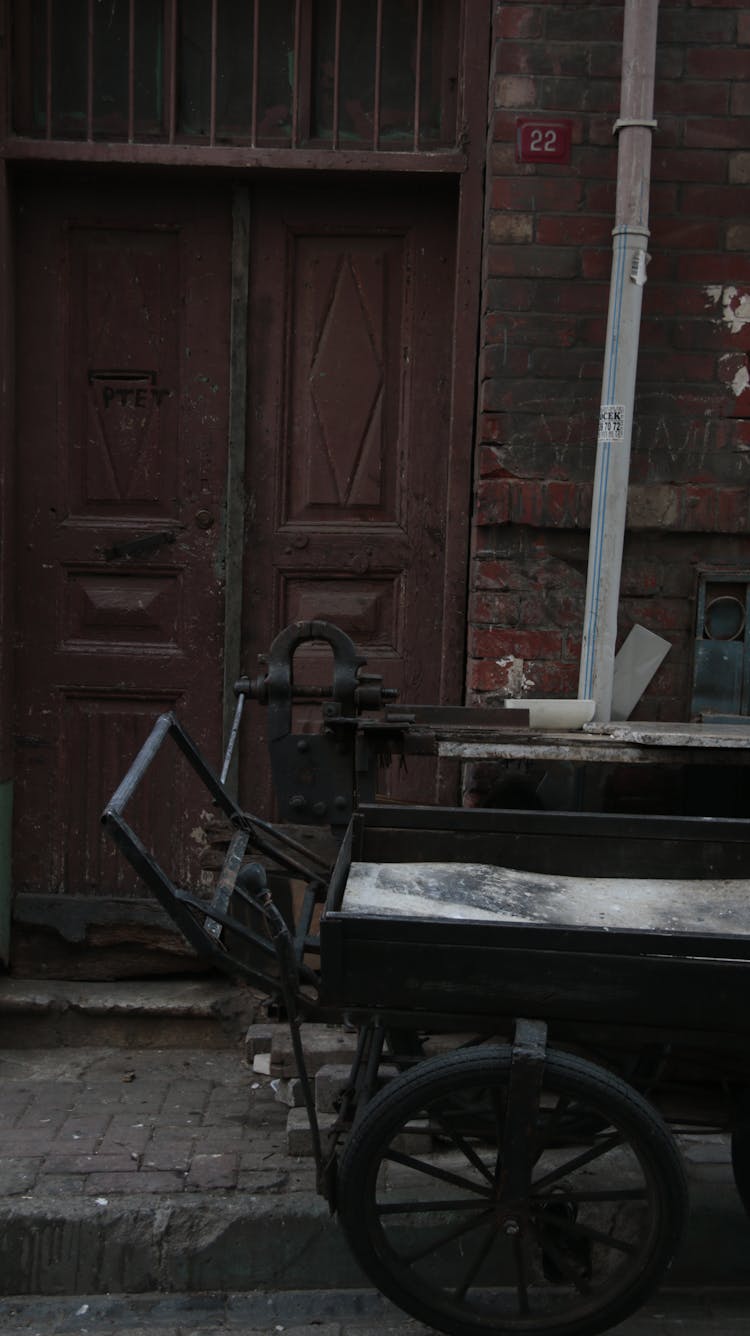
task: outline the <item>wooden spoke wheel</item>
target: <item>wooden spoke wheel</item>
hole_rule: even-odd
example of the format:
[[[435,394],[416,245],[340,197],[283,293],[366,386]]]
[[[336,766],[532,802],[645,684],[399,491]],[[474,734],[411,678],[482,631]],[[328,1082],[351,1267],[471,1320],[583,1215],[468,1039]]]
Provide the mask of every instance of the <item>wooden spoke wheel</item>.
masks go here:
[[[659,1115],[626,1083],[588,1062],[562,1053],[547,1052],[532,1088],[513,1083],[510,1046],[488,1046],[427,1060],[390,1082],[368,1106],[349,1138],[340,1166],[338,1204],[341,1222],[356,1258],[377,1287],[406,1312],[450,1336],[530,1334],[590,1336],[626,1318],[658,1284],[680,1239],[687,1211],[686,1175],[674,1139]]]

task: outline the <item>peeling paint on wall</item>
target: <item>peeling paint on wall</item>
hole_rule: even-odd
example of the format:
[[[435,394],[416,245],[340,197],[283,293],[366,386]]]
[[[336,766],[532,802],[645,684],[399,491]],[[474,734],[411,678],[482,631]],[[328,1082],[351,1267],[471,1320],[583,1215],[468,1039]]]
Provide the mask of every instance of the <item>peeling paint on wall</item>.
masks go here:
[[[745,325],[750,323],[750,292],[740,292],[735,286],[709,285],[705,290],[710,305],[721,308],[720,318],[732,334],[737,334],[741,333]]]
[[[526,689],[532,689],[534,685],[533,679],[526,677],[524,673],[524,659],[508,656],[496,661],[497,666],[507,670],[507,694],[512,697],[522,695]]]
[[[746,391],[750,383],[750,372],[746,365],[739,368],[732,379],[731,386],[733,392],[737,398]]]
[[[742,354],[728,353],[719,358],[720,378],[727,383],[735,396],[738,397],[745,392],[750,384],[750,372],[747,359]]]

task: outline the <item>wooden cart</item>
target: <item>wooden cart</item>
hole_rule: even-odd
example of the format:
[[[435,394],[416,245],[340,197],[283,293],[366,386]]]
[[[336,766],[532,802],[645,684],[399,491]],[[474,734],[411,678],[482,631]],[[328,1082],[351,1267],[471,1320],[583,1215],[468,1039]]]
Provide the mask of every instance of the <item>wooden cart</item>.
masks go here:
[[[337,1214],[353,1252],[375,1285],[405,1311],[451,1336],[523,1333],[574,1336],[606,1330],[635,1310],[660,1283],[679,1243],[687,1214],[687,1189],[678,1136],[687,1129],[732,1131],[736,1182],[745,1203],[750,1202],[750,1156],[746,1108],[750,982],[750,822],[729,820],[374,806],[355,811],[333,868],[325,867],[282,831],[240,811],[172,715],[160,721],[102,816],[107,830],[199,951],[275,999],[289,1021],[316,1147],[320,1188]],[[127,823],[124,810],[166,738],[171,736],[236,831],[215,890],[207,899],[175,886]],[[345,1019],[359,1028],[360,1042],[334,1132],[320,1136],[298,1028],[303,1018]],[[293,882],[296,913],[280,913],[274,888]]]

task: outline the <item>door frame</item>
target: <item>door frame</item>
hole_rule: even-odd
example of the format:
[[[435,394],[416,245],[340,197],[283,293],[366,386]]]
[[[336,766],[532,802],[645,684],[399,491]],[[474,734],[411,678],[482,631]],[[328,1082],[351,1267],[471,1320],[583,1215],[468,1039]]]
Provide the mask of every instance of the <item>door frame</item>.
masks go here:
[[[12,718],[13,708],[12,656],[15,634],[13,607],[14,563],[20,559],[13,527],[13,454],[15,447],[12,192],[12,164],[34,166],[36,173],[88,170],[110,174],[120,162],[123,174],[141,164],[177,181],[202,176],[201,167],[211,167],[213,181],[230,183],[233,190],[232,309],[229,448],[224,537],[226,582],[225,615],[224,730],[227,737],[235,707],[234,682],[239,675],[242,592],[242,553],[245,520],[244,469],[247,375],[246,347],[250,209],[252,184],[279,173],[320,186],[322,174],[341,181],[355,171],[382,181],[383,190],[404,175],[447,174],[457,178],[456,260],[451,368],[451,411],[448,435],[448,511],[451,521],[446,537],[446,581],[443,593],[443,618],[447,629],[439,700],[445,702],[465,699],[466,651],[465,618],[458,615],[467,605],[476,409],[476,384],[485,203],[484,176],[488,114],[491,5],[464,2],[462,81],[475,95],[464,96],[465,132],[459,153],[409,161],[409,155],[356,155],[279,150],[250,153],[240,149],[133,146],[15,139],[9,131],[6,98],[0,99],[0,361],[6,372],[0,379],[0,432],[6,445],[0,456],[0,964],[7,963],[11,904],[10,837],[13,784]],[[8,46],[3,63],[8,74],[12,55]],[[6,0],[0,0],[0,16],[7,15]]]
[[[11,221],[7,166],[0,158],[0,364],[6,371],[0,378],[0,431],[7,447],[0,452],[0,964],[8,965],[10,950],[10,924],[12,895],[11,844],[13,788],[13,751],[11,722],[13,710],[13,605],[15,540],[13,494],[14,490],[13,467],[15,452],[15,403],[14,320]]]

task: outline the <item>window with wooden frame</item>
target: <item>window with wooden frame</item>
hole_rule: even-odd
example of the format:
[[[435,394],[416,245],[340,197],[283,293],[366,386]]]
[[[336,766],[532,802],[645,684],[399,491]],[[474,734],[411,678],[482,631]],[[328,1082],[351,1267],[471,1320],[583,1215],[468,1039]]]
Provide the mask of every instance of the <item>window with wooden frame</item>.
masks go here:
[[[17,0],[13,7],[12,135],[29,138],[97,142],[193,144],[420,152],[454,147],[461,141],[458,109],[461,0]]]

